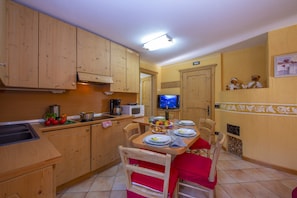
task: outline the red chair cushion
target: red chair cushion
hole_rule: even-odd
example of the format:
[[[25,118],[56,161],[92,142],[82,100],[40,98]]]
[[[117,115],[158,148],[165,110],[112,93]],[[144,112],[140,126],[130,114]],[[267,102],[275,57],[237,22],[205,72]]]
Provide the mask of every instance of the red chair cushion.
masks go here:
[[[293,188],[292,194],[292,198],[297,198],[297,186],[294,190]]]
[[[189,153],[185,153],[181,155],[178,155],[173,161],[172,166],[176,168],[178,170],[179,174],[179,178],[182,179],[193,182],[205,187],[212,189],[214,189],[217,182],[217,176],[215,176],[215,181],[211,183],[208,179],[211,167],[212,161],[210,158],[204,157],[202,156]]]
[[[162,180],[148,176],[136,173],[132,173],[131,180],[132,178],[132,182],[134,182],[138,184],[143,185],[158,191],[162,192],[163,190],[163,180]],[[170,172],[170,178],[168,192],[169,197],[172,197],[178,180],[178,171],[173,167],[171,167]],[[140,161],[138,166],[146,167],[157,171],[164,172],[164,166],[158,165],[151,163]],[[127,191],[127,197],[130,198],[144,198],[144,197],[128,190]]]
[[[191,150],[196,149],[211,149],[211,146],[208,141],[204,140],[203,138],[199,138],[190,148]]]

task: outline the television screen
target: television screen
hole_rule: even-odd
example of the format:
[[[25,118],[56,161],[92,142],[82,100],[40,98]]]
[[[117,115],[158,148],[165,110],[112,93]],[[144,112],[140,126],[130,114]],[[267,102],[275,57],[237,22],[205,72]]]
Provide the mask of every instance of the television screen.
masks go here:
[[[169,109],[178,109],[179,107],[179,95],[158,95],[158,108],[165,109],[166,109],[167,106],[168,108]]]

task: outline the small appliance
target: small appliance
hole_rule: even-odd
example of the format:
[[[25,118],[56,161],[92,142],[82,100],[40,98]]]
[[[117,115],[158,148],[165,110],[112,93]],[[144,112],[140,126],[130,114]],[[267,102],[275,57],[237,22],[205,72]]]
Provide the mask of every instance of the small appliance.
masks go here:
[[[121,105],[120,107],[121,100],[119,99],[110,99],[110,114],[113,115],[121,115]]]
[[[144,105],[122,105],[122,113],[125,114],[130,115],[136,117],[143,117],[144,115]]]
[[[55,115],[56,118],[59,118],[60,116],[60,105],[54,104],[56,105],[53,105],[49,106],[49,113],[50,113],[54,115]]]

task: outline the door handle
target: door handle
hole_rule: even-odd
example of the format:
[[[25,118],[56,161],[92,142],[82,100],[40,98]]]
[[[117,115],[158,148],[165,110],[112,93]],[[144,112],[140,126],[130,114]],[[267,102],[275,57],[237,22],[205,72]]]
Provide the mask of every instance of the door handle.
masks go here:
[[[207,111],[208,116],[210,116],[210,106],[208,104]]]

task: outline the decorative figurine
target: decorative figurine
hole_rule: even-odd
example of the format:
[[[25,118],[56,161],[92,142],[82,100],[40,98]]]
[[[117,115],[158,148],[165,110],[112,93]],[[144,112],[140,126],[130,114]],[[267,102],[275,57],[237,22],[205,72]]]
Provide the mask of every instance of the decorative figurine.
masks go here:
[[[251,78],[252,81],[248,83],[247,88],[263,88],[262,84],[259,82],[260,76],[261,75],[252,75]]]

